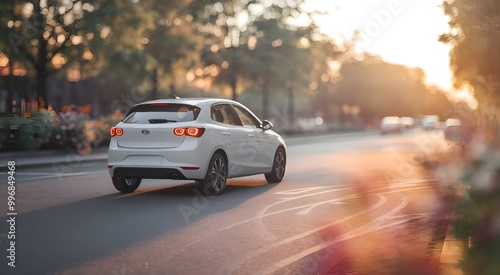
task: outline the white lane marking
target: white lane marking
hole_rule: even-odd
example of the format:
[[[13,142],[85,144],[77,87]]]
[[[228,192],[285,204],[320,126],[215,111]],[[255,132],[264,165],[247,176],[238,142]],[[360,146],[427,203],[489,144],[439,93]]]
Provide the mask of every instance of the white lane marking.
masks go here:
[[[320,192],[291,198],[283,198],[279,201],[270,205],[263,209],[264,210],[259,211],[257,215],[251,218],[245,219],[235,223],[233,223],[225,227],[219,229],[218,231],[226,230],[246,223],[264,218],[270,216],[290,211],[298,209],[306,208],[318,204],[314,203],[303,205],[292,207],[268,213],[266,213],[269,209],[279,204],[290,201],[310,196],[327,193],[329,192],[333,192],[345,189],[351,189],[349,188],[344,188],[342,189],[337,189]],[[330,200],[328,201],[341,201],[346,199],[350,199],[353,195],[343,197],[339,198]]]
[[[238,261],[233,263],[231,268],[233,269],[231,273],[234,273],[238,267],[240,267],[246,262],[260,255],[278,247],[285,245],[288,243],[304,238],[317,232],[338,224],[340,224],[364,214],[365,214],[378,208],[385,204],[387,202],[387,198],[381,195],[377,195],[379,199],[376,204],[375,204],[369,208],[364,210],[329,223],[289,237],[278,242],[276,242],[258,249],[242,257],[240,257]]]
[[[327,224],[323,225],[302,233],[292,236],[280,241],[264,247],[244,256],[237,262],[238,264],[233,263],[230,268],[234,271],[240,266],[241,266],[246,262],[270,250],[307,236],[324,229],[347,221],[358,216],[371,211],[386,203],[387,198],[382,195],[406,191],[411,191],[425,189],[430,187],[418,187],[416,188],[407,188],[400,190],[391,190],[380,193],[366,192],[363,196],[374,195],[378,196],[380,199],[375,205],[367,209]],[[371,226],[374,226],[375,222],[378,226],[378,221],[384,221],[395,212],[403,208],[408,204],[408,200],[405,195],[403,198],[404,205],[397,207],[372,221]],[[384,229],[393,225],[397,225],[415,219],[415,215],[403,215],[404,221],[397,221],[388,225],[385,225],[378,230]],[[317,203],[295,207],[273,212],[266,214],[262,214],[262,217],[273,215],[303,207],[316,206]],[[342,198],[335,199],[327,201],[339,200],[341,201],[348,198],[350,199],[362,197],[361,195],[349,195]],[[374,191],[386,189],[391,187],[385,187],[374,190]],[[264,228],[261,218],[259,225]],[[361,235],[373,232],[372,231],[365,233],[359,235]],[[278,202],[273,204],[275,205],[282,202]],[[347,239],[353,238],[358,236],[354,236]],[[256,217],[254,221],[260,217]],[[366,225],[361,227],[361,228],[366,227]],[[263,229],[267,232],[267,229]],[[273,239],[277,239],[275,236]],[[343,235],[350,233],[348,232]]]
[[[89,174],[93,173],[91,172],[85,172],[65,173],[46,173],[26,172],[18,172],[17,174],[16,181],[22,181],[35,180],[42,179],[57,178],[62,177],[77,176]],[[7,174],[5,173],[0,173],[1,174]]]
[[[411,216],[404,216],[399,220],[388,224],[386,223],[382,223],[383,221],[388,219],[395,213],[401,210],[408,205],[409,201],[406,196],[402,198],[402,202],[396,207],[383,215],[375,219],[374,222],[367,224],[345,233],[340,236],[335,238],[328,242],[314,246],[301,252],[289,257],[282,260],[276,263],[272,266],[266,269],[261,273],[258,274],[270,274],[275,272],[318,251],[343,241],[351,239],[377,231],[378,231],[394,226],[403,224],[415,218]]]
[[[302,211],[297,212],[297,214],[302,215],[307,215],[311,212],[310,211],[317,207],[327,204],[345,204],[345,201],[354,199],[359,198],[359,195],[349,195],[351,196],[346,196],[341,198],[329,200],[321,201],[316,203],[310,204],[310,206],[306,208],[301,210]]]
[[[293,189],[282,191],[276,193],[274,194],[283,195],[294,195],[303,193],[308,192],[315,190],[326,188],[328,187],[326,186],[322,186],[324,187],[313,187],[303,188]]]
[[[317,202],[309,204],[292,207],[279,210],[272,212],[266,213],[269,209],[277,205],[294,200],[310,196],[316,195],[348,189],[353,189],[351,188],[340,188],[342,189],[337,189],[314,193],[296,197],[290,198],[282,198],[281,201],[276,202],[268,206],[262,210],[257,213],[254,217],[242,220],[228,225],[217,230],[217,232],[230,229],[234,227],[242,225],[253,221],[260,220],[263,218],[299,209],[307,208],[312,206],[316,206]],[[392,190],[380,193],[375,192],[386,189],[392,189],[398,187],[392,186],[387,186],[385,187],[378,188],[362,194],[362,195],[377,194],[386,194],[424,189],[430,188],[428,187],[405,188],[396,190]],[[344,200],[357,198],[361,197],[360,193],[355,195],[350,195],[330,200],[327,201],[331,202],[344,201]]]

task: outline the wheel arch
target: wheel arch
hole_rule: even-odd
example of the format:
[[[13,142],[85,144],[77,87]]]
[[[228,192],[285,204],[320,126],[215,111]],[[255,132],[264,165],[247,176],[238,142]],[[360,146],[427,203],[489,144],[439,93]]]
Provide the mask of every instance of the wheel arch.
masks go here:
[[[216,154],[216,153],[220,153],[225,159],[227,163],[228,161],[228,157],[225,151],[221,148],[218,148],[220,149],[215,150],[212,155],[212,156]]]

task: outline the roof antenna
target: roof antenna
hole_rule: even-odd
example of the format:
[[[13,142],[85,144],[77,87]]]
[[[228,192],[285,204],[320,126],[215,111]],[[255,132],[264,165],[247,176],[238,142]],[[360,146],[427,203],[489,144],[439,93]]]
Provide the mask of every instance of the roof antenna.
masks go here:
[[[172,97],[175,99],[180,99],[180,97],[175,95]]]

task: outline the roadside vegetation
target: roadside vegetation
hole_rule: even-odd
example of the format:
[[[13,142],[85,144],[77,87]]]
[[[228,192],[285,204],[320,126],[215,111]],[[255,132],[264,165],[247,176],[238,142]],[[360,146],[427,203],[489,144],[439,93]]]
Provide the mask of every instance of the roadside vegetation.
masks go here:
[[[500,252],[500,137],[498,119],[500,112],[500,55],[498,51],[500,47],[500,39],[498,35],[500,31],[500,5],[498,1],[447,0],[444,4],[444,10],[450,17],[450,32],[442,35],[440,40],[453,46],[450,56],[457,86],[467,86],[473,91],[480,105],[473,111],[457,109],[457,113],[463,121],[462,132],[462,139],[458,141],[462,150],[458,158],[450,161],[443,173],[450,180],[464,184],[456,208],[456,216],[454,220],[455,234],[462,239],[466,248],[461,267],[465,274],[500,274],[500,263],[497,256]]]

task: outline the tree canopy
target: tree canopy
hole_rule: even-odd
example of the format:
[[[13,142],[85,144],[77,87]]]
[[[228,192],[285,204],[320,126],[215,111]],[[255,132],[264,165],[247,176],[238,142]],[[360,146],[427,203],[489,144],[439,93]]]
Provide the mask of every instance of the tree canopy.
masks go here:
[[[428,87],[425,83],[425,74],[420,68],[408,68],[402,65],[392,64],[384,62],[377,57],[367,56],[362,60],[351,60],[344,63],[340,70],[341,79],[335,89],[334,101],[353,106],[359,106],[361,116],[368,118],[378,116],[410,116],[414,117],[425,114],[436,114],[445,119],[452,104],[441,90],[434,87]]]
[[[487,0],[446,0],[443,5],[446,14],[451,18],[450,23],[450,32],[442,35],[440,39],[443,42],[452,45],[453,48],[450,54],[452,68],[455,78],[455,84],[457,87],[465,84],[469,84],[473,87],[480,104],[485,105],[492,102],[496,107],[500,106],[500,53],[498,50],[500,46],[500,2]]]

